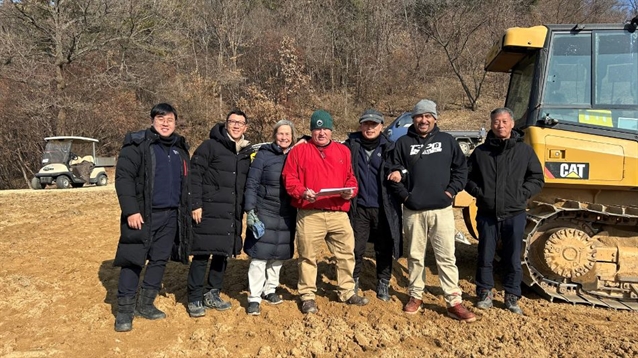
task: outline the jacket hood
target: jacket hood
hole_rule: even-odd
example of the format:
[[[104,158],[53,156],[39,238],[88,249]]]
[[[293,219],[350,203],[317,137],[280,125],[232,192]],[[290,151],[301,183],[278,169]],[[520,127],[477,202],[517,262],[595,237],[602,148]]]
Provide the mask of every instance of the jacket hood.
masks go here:
[[[510,139],[502,140],[496,137],[492,130],[489,131],[486,137],[486,142],[490,147],[494,149],[498,149],[502,150],[511,148],[515,146],[516,142],[523,142],[524,134],[521,130],[514,128],[511,133]]]
[[[414,126],[414,124],[413,124],[408,127],[407,135],[417,138],[423,138],[417,132]],[[425,137],[436,135],[440,130],[438,126],[438,125],[435,124],[433,130]]]
[[[272,143],[266,144],[264,145],[259,148],[259,151],[263,151],[262,150],[274,153],[275,154],[283,154],[283,149],[278,145],[274,142],[270,142]]]
[[[225,127],[225,123],[217,123],[210,131],[209,138],[215,140],[219,142],[229,149],[234,152],[239,152],[239,149],[236,150],[236,142],[231,139],[226,128]],[[246,148],[250,143],[242,137],[242,140],[240,144],[241,148]]]
[[[355,141],[360,142],[363,137],[362,133],[360,131],[356,131],[356,132],[349,133],[348,136],[347,141]],[[382,145],[391,142],[391,141],[387,136],[385,133],[381,132],[380,135],[380,145]]]
[[[146,129],[135,132],[131,132],[126,135],[124,140],[123,145],[130,145],[132,144],[139,145],[143,142],[148,139],[153,143],[158,142],[160,138],[159,134],[155,133],[150,127]],[[175,132],[172,134],[176,137],[174,145],[187,151],[189,150],[189,145],[184,137]]]

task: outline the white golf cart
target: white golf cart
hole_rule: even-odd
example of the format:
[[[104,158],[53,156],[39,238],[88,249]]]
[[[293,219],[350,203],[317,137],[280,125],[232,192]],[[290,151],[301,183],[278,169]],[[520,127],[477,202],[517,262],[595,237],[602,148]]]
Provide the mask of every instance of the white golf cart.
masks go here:
[[[47,185],[55,183],[57,188],[64,189],[72,187],[80,187],[87,183],[99,186],[107,185],[108,178],[104,167],[114,166],[117,158],[107,157],[97,157],[95,147],[99,140],[91,138],[75,136],[56,136],[45,138],[46,144],[42,159],[42,167],[32,180],[31,185],[33,189],[44,189]]]

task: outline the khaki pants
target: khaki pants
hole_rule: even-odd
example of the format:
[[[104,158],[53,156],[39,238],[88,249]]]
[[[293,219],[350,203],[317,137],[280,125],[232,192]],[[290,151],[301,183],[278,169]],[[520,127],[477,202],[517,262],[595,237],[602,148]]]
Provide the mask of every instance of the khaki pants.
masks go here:
[[[299,276],[298,289],[302,301],[315,300],[317,273],[317,264],[316,257],[318,249],[324,240],[331,253],[336,256],[338,293],[340,301],[345,301],[354,295],[354,286],[353,271],[355,263],[354,254],[354,235],[346,212],[336,211],[306,210],[299,210],[297,215],[296,228],[297,238]]]
[[[421,299],[425,286],[425,259],[427,240],[430,239],[433,248],[441,286],[447,306],[452,307],[462,302],[462,291],[458,285],[458,270],[456,265],[454,236],[455,232],[454,212],[451,206],[443,209],[434,210],[414,211],[403,207],[403,227],[405,236],[408,241],[409,296]]]

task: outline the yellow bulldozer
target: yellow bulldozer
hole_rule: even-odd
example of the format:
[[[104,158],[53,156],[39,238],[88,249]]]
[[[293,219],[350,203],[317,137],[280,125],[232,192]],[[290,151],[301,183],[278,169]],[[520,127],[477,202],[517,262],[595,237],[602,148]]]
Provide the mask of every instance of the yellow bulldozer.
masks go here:
[[[596,24],[548,25],[525,28],[510,28],[488,54],[486,71],[511,73],[505,106],[513,111],[517,127],[525,132],[525,141],[533,147],[544,169],[546,184],[541,193],[530,200],[522,255],[523,281],[549,299],[621,309],[638,310],[638,32],[638,17],[624,24]],[[462,206],[469,231],[476,237],[475,221],[476,207],[460,195],[455,205]]]

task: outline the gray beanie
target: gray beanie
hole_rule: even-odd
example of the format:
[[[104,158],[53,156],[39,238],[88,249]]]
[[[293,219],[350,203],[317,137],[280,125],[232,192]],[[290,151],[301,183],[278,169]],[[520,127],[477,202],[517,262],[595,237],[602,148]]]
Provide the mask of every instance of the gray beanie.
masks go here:
[[[436,107],[436,103],[430,100],[424,99],[422,99],[415,105],[413,111],[411,112],[411,116],[413,117],[417,115],[428,113],[432,114],[432,116],[436,119],[438,119],[438,115]]]
[[[384,123],[384,119],[383,114],[378,111],[374,109],[368,109],[364,111],[359,120],[359,124],[365,121],[370,121],[383,124]]]

